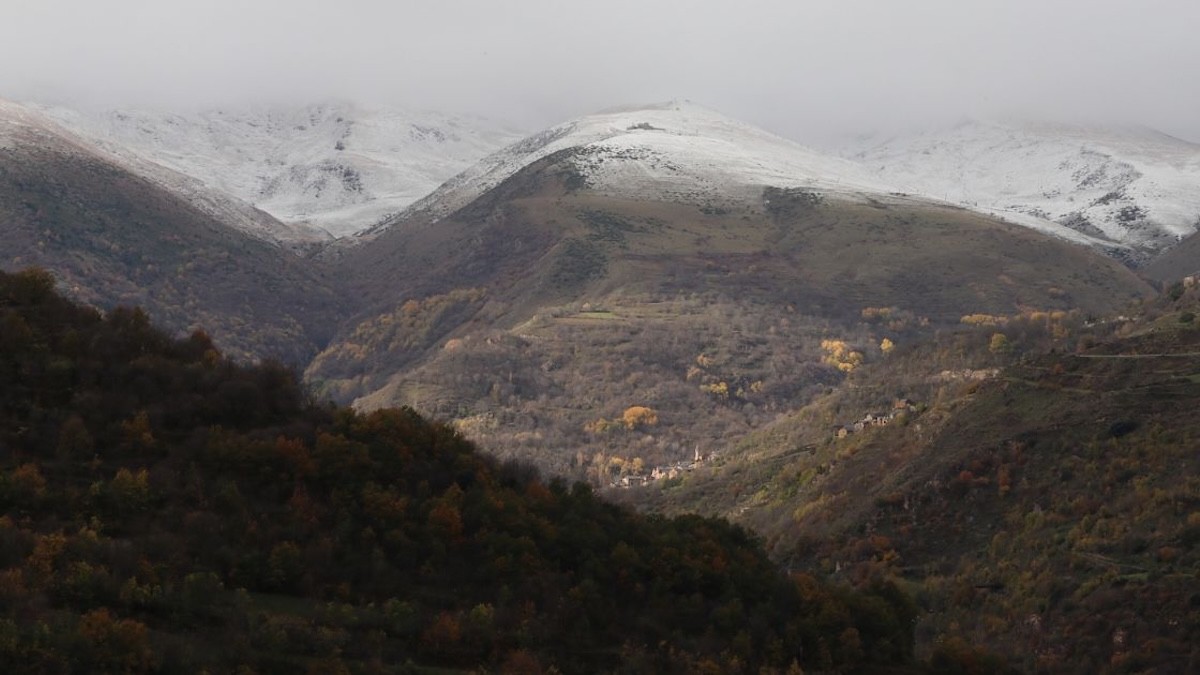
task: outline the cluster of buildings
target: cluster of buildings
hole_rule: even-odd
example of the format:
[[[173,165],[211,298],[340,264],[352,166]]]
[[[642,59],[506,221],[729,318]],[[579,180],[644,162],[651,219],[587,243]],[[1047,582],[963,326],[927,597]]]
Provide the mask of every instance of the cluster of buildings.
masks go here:
[[[672,464],[654,467],[649,473],[638,473],[623,475],[611,483],[611,487],[618,488],[627,488],[641,486],[661,480],[676,478],[694,470],[715,457],[717,453],[707,454],[702,454],[698,445],[694,452],[694,457],[690,460],[681,460]]]
[[[868,427],[877,426],[884,426],[895,420],[898,416],[916,411],[916,403],[906,398],[899,398],[894,401],[891,411],[885,412],[875,412],[867,413],[862,419],[846,425],[835,425],[833,431],[835,438],[844,438],[850,434],[860,432]]]
[[[656,466],[648,472],[631,473],[622,475],[611,482],[609,487],[624,489],[643,486],[662,480],[678,478],[698,468],[716,457],[716,453],[703,454],[697,445],[692,460],[681,460],[669,465]],[[849,435],[873,426],[885,426],[901,415],[917,412],[917,404],[908,398],[898,398],[893,403],[891,410],[887,412],[874,412],[866,414],[863,418],[851,424],[834,426],[835,438],[844,438]],[[815,450],[815,446],[808,446],[804,450]]]

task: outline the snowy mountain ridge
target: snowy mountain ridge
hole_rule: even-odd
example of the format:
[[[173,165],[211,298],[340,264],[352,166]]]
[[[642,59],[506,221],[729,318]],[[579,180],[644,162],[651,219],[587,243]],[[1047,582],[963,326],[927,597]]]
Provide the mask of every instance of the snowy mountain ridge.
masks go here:
[[[615,108],[565,122],[528,137],[493,154],[445,183],[440,189],[414,204],[410,212],[425,211],[439,217],[455,210],[537,160],[563,150],[575,149],[574,165],[590,188],[607,194],[660,197],[665,194],[698,199],[717,197],[730,188],[769,185],[781,187],[809,187],[838,192],[885,192],[889,189],[850,161],[815,151],[685,100],[652,105]]]
[[[1135,261],[1159,253],[1200,228],[1200,146],[1146,128],[1090,126],[1008,120],[986,121],[971,120],[946,129],[896,137],[882,142],[861,142],[842,154],[856,161],[878,179],[901,185],[902,189],[959,204],[1033,226],[1053,223],[1130,250]]]
[[[328,240],[327,234],[282,223],[263,211],[222,191],[211,188],[192,177],[165,167],[128,150],[118,144],[102,144],[72,131],[38,109],[0,99],[0,149],[9,149],[17,153],[36,152],[38,148],[53,147],[68,155],[108,162],[131,172],[181,197],[198,210],[252,236],[273,243],[302,244]]]
[[[398,217],[362,234],[365,239],[378,234],[393,223],[422,214],[436,220],[458,209],[531,163],[560,151],[572,150],[571,163],[589,188],[605,194],[630,198],[666,199],[704,204],[719,204],[724,200],[758,199],[764,186],[811,189],[839,199],[942,199],[923,190],[905,188],[888,176],[881,176],[856,160],[818,151],[687,101],[673,101],[654,105],[615,108],[572,120],[528,137],[493,154],[446,182],[429,196],[418,201]],[[1016,212],[1006,219],[1082,244],[1101,246],[1109,243],[1054,222],[1027,218]]]
[[[563,151],[582,184],[599,193],[636,199],[662,199],[715,206],[760,198],[763,186],[810,189],[838,199],[917,199],[955,204],[1103,250],[1134,264],[1147,261],[1200,228],[1200,146],[1144,128],[1117,128],[1011,121],[968,121],[949,128],[879,140],[862,140],[833,152],[817,151],[685,100],[614,108],[566,122],[527,137],[484,120],[430,112],[372,110],[346,103],[173,113],[138,110],[92,110],[33,104],[0,106],[0,123],[32,133],[64,134],[82,149],[106,157],[180,195],[205,212],[263,239],[285,243],[367,240],[397,222],[419,215],[436,220],[453,212],[536,161]]]
[[[406,207],[473,162],[517,138],[518,133],[486,120],[438,113],[367,109],[346,103],[329,103],[295,107],[262,107],[182,113],[145,110],[94,110],[38,105],[35,109],[100,147],[140,167],[142,173],[160,174],[150,164],[192,179],[196,184],[237,198],[264,211],[294,228],[296,237],[325,239],[354,233]]]

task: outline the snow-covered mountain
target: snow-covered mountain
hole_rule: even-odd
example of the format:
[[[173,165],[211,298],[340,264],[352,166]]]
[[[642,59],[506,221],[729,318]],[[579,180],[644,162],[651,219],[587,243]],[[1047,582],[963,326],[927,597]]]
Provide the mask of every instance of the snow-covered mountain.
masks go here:
[[[25,143],[32,144],[59,136],[55,132],[57,127],[42,116],[25,107],[4,99],[0,99],[0,150],[8,150]]]
[[[519,141],[481,160],[411,207],[408,213],[427,212],[437,218],[457,209],[539,159],[564,151],[572,151],[572,162],[580,178],[592,191],[626,197],[672,198],[687,201],[718,201],[746,188],[755,188],[752,194],[757,197],[763,186],[788,187],[810,187],[834,193],[887,192],[889,188],[852,162],[808,148],[685,100],[647,106],[615,108],[562,123]]]
[[[99,142],[85,134],[78,134],[60,123],[40,106],[23,105],[0,99],[0,147],[30,151],[42,146],[54,146],[58,152],[69,156],[88,157],[120,167],[144,178],[178,196],[202,212],[229,226],[268,242],[301,244],[327,240],[329,235],[309,228],[282,223],[269,214],[234,196],[212,187],[197,179],[154,162],[117,144]]]
[[[1200,146],[1144,128],[1106,128],[1059,124],[1003,121],[971,121],[941,130],[859,143],[844,154],[861,163],[873,176],[905,190],[956,203],[1039,228],[1054,223],[1125,248],[1137,260],[1165,250],[1200,227]]]
[[[946,195],[910,187],[855,160],[812,149],[688,101],[673,101],[649,106],[616,108],[569,121],[524,139],[489,156],[453,178],[396,218],[365,233],[366,238],[377,234],[396,222],[420,215],[437,219],[463,206],[533,162],[557,152],[568,152],[581,180],[592,190],[617,197],[664,199],[719,206],[723,200],[757,199],[764,186],[813,189],[828,197],[847,199],[912,199],[944,201]],[[1090,234],[1053,222],[1004,213],[1011,220],[1077,243],[1103,247],[1109,243]]]
[[[518,133],[486,120],[438,113],[367,109],[342,102],[291,108],[267,107],[182,113],[134,109],[95,110],[39,105],[40,112],[155,177],[164,180],[152,164],[189,179],[198,186],[238,198],[297,228],[297,236],[341,236],[359,231],[398,211],[482,157],[519,137]]]
[[[438,219],[463,206],[541,158],[565,152],[581,184],[599,193],[630,198],[664,199],[712,205],[758,198],[764,186],[813,189],[831,197],[947,201],[1140,262],[1153,257],[1200,228],[1200,146],[1145,129],[1117,129],[1020,122],[975,121],[932,132],[865,141],[835,153],[814,150],[684,100],[655,105],[613,109],[569,121],[520,140],[515,132],[484,120],[443,114],[372,110],[344,103],[181,113],[27,105],[22,114],[44,126],[73,131],[76,142],[177,193],[209,214],[266,240],[309,243],[362,232],[368,240],[394,223],[419,215]]]
[[[224,352],[242,358],[272,356],[300,363],[326,342],[349,302],[323,268],[278,244],[286,227],[266,214],[227,196],[203,190],[190,193],[171,188],[135,170],[36,111],[0,99],[0,269],[13,270],[36,266],[52,271],[62,290],[78,300],[103,309],[119,305],[143,307],[161,325],[184,334],[201,326],[215,338]]]

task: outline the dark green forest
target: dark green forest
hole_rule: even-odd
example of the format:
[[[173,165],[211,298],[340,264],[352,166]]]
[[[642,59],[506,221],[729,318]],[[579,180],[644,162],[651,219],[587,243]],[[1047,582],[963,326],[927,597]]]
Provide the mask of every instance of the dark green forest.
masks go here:
[[[399,408],[364,414],[311,399],[288,369],[270,362],[244,367],[222,356],[202,331],[178,341],[157,329],[140,309],[116,309],[104,315],[61,298],[44,270],[0,275],[0,670],[7,672],[721,672],[925,672],[913,659],[915,605],[888,582],[854,591],[776,567],[748,531],[715,518],[643,516],[601,500],[585,485],[543,479],[530,466],[490,459],[448,427]],[[941,653],[938,668],[962,666]]]

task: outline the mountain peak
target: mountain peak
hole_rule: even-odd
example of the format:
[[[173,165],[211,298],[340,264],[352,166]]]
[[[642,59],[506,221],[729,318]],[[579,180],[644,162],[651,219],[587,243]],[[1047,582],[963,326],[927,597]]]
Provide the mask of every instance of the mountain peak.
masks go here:
[[[628,105],[604,109],[566,122],[559,126],[571,126],[577,129],[610,127],[616,136],[622,132],[661,131],[685,135],[714,135],[715,127],[723,127],[721,134],[726,135],[735,129],[745,133],[774,138],[779,142],[799,147],[795,142],[777,136],[711,108],[686,99],[675,99],[668,101],[648,104]]]
[[[871,178],[853,162],[819,152],[685,99],[659,103],[622,106],[575,118],[528,137],[488,157],[450,181],[391,223],[422,212],[438,219],[459,208],[540,159],[561,151],[574,150],[568,161],[589,188],[604,194],[651,200],[664,199],[704,202],[760,196],[763,186],[812,188],[843,195],[892,192],[885,184]],[[374,234],[391,225],[385,222]]]
[[[584,117],[595,115],[604,115],[655,111],[653,112],[679,112],[683,113],[692,112],[717,113],[712,109],[694,102],[688,99],[678,98],[665,101],[646,103],[635,103],[620,105],[602,109]]]

